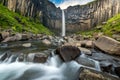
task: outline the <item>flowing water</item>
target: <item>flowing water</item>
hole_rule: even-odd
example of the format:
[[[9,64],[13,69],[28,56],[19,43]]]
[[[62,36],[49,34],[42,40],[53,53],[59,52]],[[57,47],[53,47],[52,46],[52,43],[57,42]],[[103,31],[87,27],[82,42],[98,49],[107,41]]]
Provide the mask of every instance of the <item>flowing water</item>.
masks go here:
[[[0,80],[77,80],[79,73],[79,71],[80,65],[79,65],[74,61],[66,63],[63,63],[60,58],[56,55],[51,56],[53,57],[48,58],[48,61],[46,63],[42,64],[26,62],[18,62],[16,59],[15,62],[12,62],[13,58],[13,54],[7,61],[1,63],[0,66]],[[2,55],[1,56],[2,58]],[[17,60],[17,57],[16,58]]]
[[[50,49],[52,50],[50,51],[52,56],[49,56],[47,60],[44,64],[42,63],[38,63],[28,62],[25,57],[24,61],[23,59],[23,62],[19,62],[18,57],[21,55],[18,53],[17,55],[16,52],[22,52],[25,55],[27,53],[35,51],[39,52],[46,50],[45,49],[49,51],[50,47],[47,47],[47,49],[44,45],[39,42],[35,41],[34,41],[30,43],[33,45],[29,48],[24,48],[20,47],[21,41],[20,43],[12,44],[3,44],[8,46],[7,47],[3,46],[5,47],[0,48],[1,52],[0,50],[0,80],[78,80],[78,79],[80,72],[80,68],[83,67],[89,68],[92,69],[99,71],[100,71],[100,67],[99,62],[92,59],[88,58],[84,54],[80,55],[80,57],[90,60],[91,60],[95,63],[95,67],[91,67],[80,64],[79,64],[75,61],[67,62],[63,62],[59,56],[54,54],[54,49]],[[42,46],[38,46],[41,44]],[[43,45],[44,46],[44,50],[43,48]],[[4,56],[8,55],[7,56],[7,57]],[[36,49],[39,48],[41,49]],[[33,52],[35,53],[37,52]],[[5,51],[2,51],[3,50]],[[5,53],[2,53],[3,52]]]
[[[62,36],[65,36],[66,35],[65,22],[65,13],[63,9],[62,12]]]

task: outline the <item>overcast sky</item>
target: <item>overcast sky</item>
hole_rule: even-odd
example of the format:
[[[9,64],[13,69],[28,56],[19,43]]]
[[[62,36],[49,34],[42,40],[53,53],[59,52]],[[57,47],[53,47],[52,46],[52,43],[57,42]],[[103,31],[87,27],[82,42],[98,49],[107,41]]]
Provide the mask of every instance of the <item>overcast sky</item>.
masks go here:
[[[58,7],[60,7],[62,9],[66,9],[68,6],[81,5],[85,4],[89,2],[93,1],[95,0],[49,0],[52,2]]]

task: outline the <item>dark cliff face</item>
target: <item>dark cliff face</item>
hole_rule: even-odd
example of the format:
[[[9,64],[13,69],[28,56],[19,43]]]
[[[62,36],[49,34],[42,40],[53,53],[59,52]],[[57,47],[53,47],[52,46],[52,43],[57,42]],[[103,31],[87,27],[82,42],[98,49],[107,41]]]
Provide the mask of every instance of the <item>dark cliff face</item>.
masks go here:
[[[85,5],[79,6],[81,5],[70,7],[69,7],[65,10],[66,22],[67,31],[73,32],[82,30],[86,30],[91,29],[91,28],[97,26],[95,25],[101,24],[101,23],[106,21],[113,16],[119,13],[120,13],[120,0],[97,0],[95,1]],[[0,0],[1,3],[6,6],[11,10],[15,12],[17,12],[21,14],[22,15],[31,17],[36,18],[37,18],[46,26],[50,28],[56,30],[57,28],[57,31],[61,31],[61,27],[62,25],[61,21],[62,16],[62,12],[60,8],[56,8],[55,5],[47,0]]]
[[[119,13],[120,13],[120,0],[96,0],[96,1],[89,3],[85,5],[79,6],[81,5],[70,7],[69,7],[65,10],[66,14],[66,22],[67,30],[70,31],[74,31],[85,30],[92,29],[90,28],[97,26],[95,25],[101,24],[101,23],[106,21],[110,18]]]
[[[60,28],[61,26],[61,12],[60,8],[56,8],[55,5],[47,0],[0,0],[0,1],[3,5],[7,6],[9,10],[11,10],[15,12],[17,12],[22,15],[24,16],[28,16],[33,18],[37,18],[46,26],[50,28]]]

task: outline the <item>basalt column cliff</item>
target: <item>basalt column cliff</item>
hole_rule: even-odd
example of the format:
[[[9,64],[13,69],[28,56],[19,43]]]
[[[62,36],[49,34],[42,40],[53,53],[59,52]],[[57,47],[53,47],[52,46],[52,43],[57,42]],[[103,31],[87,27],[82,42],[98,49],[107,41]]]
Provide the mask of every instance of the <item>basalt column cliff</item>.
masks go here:
[[[92,2],[85,5],[83,5],[71,6],[66,9],[65,10],[66,23],[66,27],[67,31],[74,32],[82,30],[86,30],[90,29],[95,26],[101,24],[101,23],[106,21],[110,18],[119,13],[120,13],[120,0],[96,0]],[[58,29],[59,31],[61,30],[62,18],[62,12],[60,8],[56,8],[55,5],[47,0],[0,0],[1,3],[6,6],[11,10],[15,12],[17,12],[25,16],[27,16],[40,19],[41,22],[46,26],[52,29]]]
[[[78,5],[79,6],[70,7],[66,9],[66,20],[67,30],[71,31],[86,30],[87,30],[100,24],[103,22],[107,21],[110,18],[119,13],[120,13],[120,0],[96,0],[96,1],[89,3],[85,5],[80,6]]]
[[[54,29],[59,28],[60,28],[62,24],[61,25],[61,21],[62,17],[61,19],[62,14],[60,8],[56,8],[56,6],[52,3],[47,0],[0,0],[0,4],[1,3],[6,6],[8,7],[8,9],[18,13],[24,16],[28,16],[30,17],[39,19],[44,25],[50,28],[56,28]]]

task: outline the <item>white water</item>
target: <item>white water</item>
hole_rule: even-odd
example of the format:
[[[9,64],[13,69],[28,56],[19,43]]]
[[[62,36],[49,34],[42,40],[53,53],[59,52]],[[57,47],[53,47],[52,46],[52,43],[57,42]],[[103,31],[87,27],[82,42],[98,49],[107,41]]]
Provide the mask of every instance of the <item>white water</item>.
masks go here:
[[[65,13],[63,9],[62,12],[62,37],[66,35],[66,31],[65,24]]]
[[[79,76],[79,71],[80,65],[73,61],[68,63],[63,63],[57,55],[53,55],[55,56],[49,58],[47,62],[44,64],[39,64],[24,62],[18,62],[16,61],[12,63],[9,62],[11,62],[14,55],[13,55],[8,59],[7,60],[8,62],[1,63],[0,66],[0,80],[77,80],[78,74]]]

